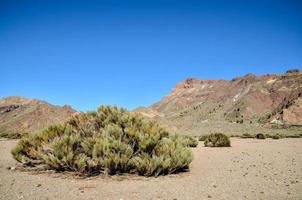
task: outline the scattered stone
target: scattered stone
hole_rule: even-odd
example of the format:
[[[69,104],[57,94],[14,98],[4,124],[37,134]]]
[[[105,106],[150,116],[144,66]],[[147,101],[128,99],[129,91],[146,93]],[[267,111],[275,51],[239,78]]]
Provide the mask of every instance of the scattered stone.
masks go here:
[[[9,170],[13,171],[17,168],[13,166],[11,168],[10,166],[6,168]]]

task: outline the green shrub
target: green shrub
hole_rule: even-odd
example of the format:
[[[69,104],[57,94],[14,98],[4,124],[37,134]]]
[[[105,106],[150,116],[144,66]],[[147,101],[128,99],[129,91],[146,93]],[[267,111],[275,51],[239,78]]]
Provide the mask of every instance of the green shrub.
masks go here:
[[[45,165],[49,168],[58,171],[73,171],[83,175],[94,175],[102,173],[110,174],[129,173],[136,173],[140,175],[153,176],[168,174],[187,169],[192,160],[192,152],[184,144],[183,138],[179,137],[172,137],[157,123],[146,119],[139,114],[130,112],[124,109],[113,106],[100,106],[97,112],[82,113],[75,115],[62,124],[51,126],[37,134],[31,134],[21,139],[17,145],[12,151],[14,158],[23,164],[32,166]]]
[[[205,141],[205,140],[208,136],[210,134],[207,134],[199,136],[198,140],[201,141]]]
[[[209,135],[208,136],[205,140],[204,143],[206,147],[230,147],[230,141],[229,137],[222,133],[213,133]]]
[[[259,134],[256,134],[255,138],[258,139],[266,139],[265,135],[261,133],[257,133]]]
[[[251,134],[247,133],[245,133],[240,137],[243,138],[254,138],[255,136]]]
[[[178,136],[181,138],[179,139],[183,141],[183,145],[186,147],[197,147],[198,145],[198,139],[197,141],[194,137],[185,135],[180,135],[182,136]]]

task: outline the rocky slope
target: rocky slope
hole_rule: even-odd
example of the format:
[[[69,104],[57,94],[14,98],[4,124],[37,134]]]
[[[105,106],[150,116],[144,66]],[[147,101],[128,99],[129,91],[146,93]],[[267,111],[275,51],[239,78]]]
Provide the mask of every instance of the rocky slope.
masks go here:
[[[76,111],[69,106],[63,106],[63,107],[52,105],[46,102],[35,99],[29,99],[21,97],[7,97],[0,100],[0,134],[9,137],[15,137],[22,134],[30,132],[34,132],[44,128],[49,125],[60,122],[68,117]]]
[[[302,71],[296,70],[290,70],[283,74],[270,74],[259,76],[248,74],[243,77],[234,78],[232,81],[222,80],[202,80],[194,78],[189,78],[182,82],[177,84],[170,94],[166,96],[159,102],[154,104],[149,107],[141,107],[135,110],[140,112],[146,116],[159,121],[166,125],[171,130],[177,132],[199,134],[204,132],[219,131],[238,133],[253,131],[269,131],[273,128],[277,127],[281,128],[294,126],[298,127],[302,125]]]

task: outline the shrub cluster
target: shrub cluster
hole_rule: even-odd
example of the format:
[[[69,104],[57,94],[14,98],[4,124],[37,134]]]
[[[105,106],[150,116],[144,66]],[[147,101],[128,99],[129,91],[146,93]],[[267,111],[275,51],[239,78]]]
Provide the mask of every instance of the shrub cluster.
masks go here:
[[[184,141],[179,137],[172,137],[162,128],[155,122],[147,120],[139,114],[130,112],[124,109],[113,106],[100,106],[97,112],[82,113],[75,115],[65,122],[59,125],[51,126],[37,134],[30,134],[22,138],[12,152],[14,158],[18,161],[31,166],[45,165],[49,168],[59,171],[73,171],[83,175],[94,175],[102,173],[110,174],[125,173],[134,173],[147,176],[155,176],[173,173],[187,169],[192,160],[192,153],[190,149],[184,146]]]
[[[231,143],[229,137],[222,133],[213,133],[209,135],[207,135],[209,136],[205,139],[204,144],[206,147],[230,147],[231,145]]]

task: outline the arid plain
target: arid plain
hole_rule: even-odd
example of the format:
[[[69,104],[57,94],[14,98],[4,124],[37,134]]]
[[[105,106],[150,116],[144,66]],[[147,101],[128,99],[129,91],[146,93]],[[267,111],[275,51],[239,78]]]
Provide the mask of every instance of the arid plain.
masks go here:
[[[193,149],[194,159],[188,172],[165,176],[147,178],[134,175],[110,176],[98,176],[84,179],[69,173],[57,173],[50,171],[45,172],[27,171],[23,171],[14,168],[16,162],[12,157],[10,153],[11,149],[16,145],[17,140],[11,140],[1,139],[0,144],[0,151],[2,152],[0,158],[0,187],[1,199],[111,199],[123,200],[132,199],[225,199],[302,199],[302,139],[298,138],[289,138],[276,140],[268,139],[263,140],[231,138],[232,147],[218,148],[206,148],[201,141],[197,147]]]

